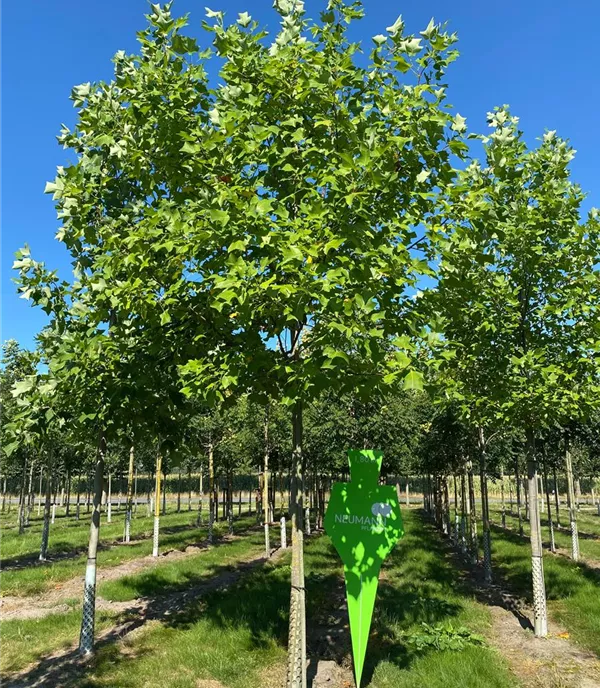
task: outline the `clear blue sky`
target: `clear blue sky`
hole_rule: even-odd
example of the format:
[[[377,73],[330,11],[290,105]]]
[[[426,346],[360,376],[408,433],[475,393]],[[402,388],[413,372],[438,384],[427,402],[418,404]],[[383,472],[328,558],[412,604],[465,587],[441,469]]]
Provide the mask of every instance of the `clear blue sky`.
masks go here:
[[[2,4],[2,339],[15,338],[30,348],[34,335],[45,323],[44,315],[16,296],[11,269],[14,252],[27,241],[34,256],[67,277],[70,269],[68,257],[54,237],[58,224],[51,198],[42,193],[46,181],[54,178],[56,166],[66,162],[66,154],[54,139],[62,122],[72,126],[76,115],[68,96],[74,84],[112,78],[111,58],[117,50],[137,51],[136,32],[145,26],[146,0],[60,0],[8,0]],[[600,205],[600,126],[600,52],[593,32],[600,22],[600,3],[595,0],[505,0],[500,3],[478,0],[422,0],[418,3],[387,0],[365,0],[366,19],[356,23],[352,35],[370,49],[372,36],[383,32],[401,13],[411,33],[424,29],[431,17],[449,22],[450,28],[458,33],[461,56],[448,72],[449,99],[467,120],[470,130],[485,131],[485,113],[497,104],[509,103],[531,143],[548,128],[571,140],[578,153],[572,167],[574,177],[590,195],[587,205]],[[269,0],[174,0],[175,14],[191,13],[189,32],[207,40],[209,36],[200,29],[205,5],[226,11],[226,18],[235,19],[238,12],[246,11],[275,31],[278,24]],[[306,0],[308,15],[317,16],[327,0]]]

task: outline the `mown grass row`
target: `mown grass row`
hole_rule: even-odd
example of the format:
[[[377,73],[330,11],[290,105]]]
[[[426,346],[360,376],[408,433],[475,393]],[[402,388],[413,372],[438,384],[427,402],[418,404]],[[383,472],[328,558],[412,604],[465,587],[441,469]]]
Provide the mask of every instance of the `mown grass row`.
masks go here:
[[[89,536],[89,520],[57,519],[50,531],[49,561],[39,564],[35,558],[30,559],[32,547],[39,548],[40,526],[35,524],[32,531],[20,536],[14,532],[4,532],[3,537],[3,561],[2,594],[25,596],[42,593],[70,579],[83,574],[87,553],[87,540]],[[152,540],[153,518],[144,516],[132,519],[132,541],[128,544],[121,544],[124,521],[123,513],[113,518],[112,524],[107,524],[103,513],[100,534],[100,546],[98,554],[98,568],[113,567],[152,553]],[[161,518],[160,550],[183,549],[190,544],[203,542],[207,535],[206,516],[201,527],[196,527],[196,514],[192,512],[166,513]],[[242,532],[256,523],[255,517],[243,514],[241,518],[234,519],[234,534]],[[220,537],[229,530],[226,521],[219,521],[215,526],[215,536]]]
[[[233,586],[203,596],[183,609],[145,626],[118,643],[103,645],[85,674],[62,680],[61,685],[95,687],[107,686],[148,687],[170,685],[179,688],[197,687],[199,681],[217,681],[232,688],[276,686],[284,681],[288,618],[290,569],[289,553],[245,575]],[[476,634],[486,634],[491,620],[487,609],[476,601],[461,582],[436,531],[415,510],[405,513],[406,535],[387,560],[382,571],[363,682],[375,688],[397,686],[401,688],[461,686],[468,688],[508,688],[519,684],[497,652],[476,642]],[[343,618],[344,582],[339,558],[326,535],[308,539],[306,549],[308,651],[310,659],[331,657],[347,665],[351,661],[348,633],[342,633],[339,643],[328,651],[324,639],[333,620],[339,622],[341,605]],[[215,574],[224,566],[236,568],[233,555],[228,564],[221,556],[211,563],[206,552],[101,586],[100,594],[116,599],[130,599],[141,594],[158,599],[163,595],[198,581],[199,576]],[[415,642],[439,625],[445,634],[464,633],[470,639],[460,651]],[[216,553],[234,552],[233,543],[212,550]],[[254,537],[260,548],[260,536],[255,534],[243,539],[251,548]],[[22,626],[23,633],[35,634],[29,621]],[[72,630],[74,639],[79,626],[75,612]]]
[[[543,539],[545,544],[544,562],[546,589],[550,616],[563,625],[575,641],[600,657],[600,570],[581,562],[577,563],[568,558],[570,551],[570,537],[568,529],[554,531],[560,554],[553,555],[548,551],[549,541],[546,514],[541,514]],[[510,590],[531,602],[531,553],[529,539],[529,526],[523,515],[524,537],[518,534],[518,519],[516,515],[506,514],[507,530],[500,527],[500,507],[494,504],[491,508],[492,521],[492,562],[495,571]],[[600,541],[592,537],[580,539],[581,556],[600,561]],[[590,534],[594,534],[595,522],[589,517],[583,520]],[[568,525],[567,515],[560,513],[563,526]]]

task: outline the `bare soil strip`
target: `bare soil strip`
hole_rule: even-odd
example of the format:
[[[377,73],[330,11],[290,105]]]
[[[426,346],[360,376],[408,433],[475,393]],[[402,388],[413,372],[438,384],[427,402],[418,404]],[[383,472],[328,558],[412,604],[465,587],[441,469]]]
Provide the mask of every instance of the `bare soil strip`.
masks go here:
[[[104,602],[105,608],[120,612],[126,617],[125,621],[99,634],[95,646],[98,648],[117,641],[121,652],[127,654],[128,648],[125,642],[127,636],[135,631],[139,632],[151,622],[159,623],[167,621],[183,610],[190,603],[215,590],[226,588],[235,583],[243,576],[265,563],[265,555],[254,555],[238,561],[235,570],[226,571],[202,583],[168,595],[146,598],[125,602]],[[25,670],[14,675],[4,677],[2,684],[4,688],[54,688],[58,686],[75,686],[89,661],[79,654],[77,645],[73,644],[71,648],[51,654]],[[275,561],[284,550],[276,550],[269,561]],[[179,555],[186,556],[186,553],[178,552]]]
[[[72,609],[66,601],[81,597],[83,593],[84,571],[82,575],[58,584],[53,589],[38,595],[25,597],[13,596],[0,597],[0,616],[2,620],[42,618],[50,614],[64,613]],[[97,584],[113,580],[145,570],[164,562],[193,556],[211,547],[208,543],[204,542],[196,545],[189,545],[183,550],[174,549],[165,551],[155,558],[149,555],[127,561],[117,566],[101,568],[97,570]],[[212,547],[221,546],[238,539],[243,536],[238,535],[232,536],[227,535],[218,539]],[[98,598],[97,603],[97,608],[111,608],[109,602]]]

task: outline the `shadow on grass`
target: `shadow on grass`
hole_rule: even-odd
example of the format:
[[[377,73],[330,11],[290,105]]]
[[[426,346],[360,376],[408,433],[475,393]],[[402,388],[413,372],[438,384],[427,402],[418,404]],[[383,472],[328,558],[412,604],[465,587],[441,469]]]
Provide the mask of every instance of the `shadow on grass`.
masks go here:
[[[202,575],[186,572],[184,581],[170,582],[156,570],[129,582],[141,599],[132,602],[122,615],[120,624],[102,636],[96,645],[96,656],[91,667],[81,660],[75,650],[58,657],[42,659],[37,666],[16,679],[5,681],[4,685],[10,688],[34,685],[46,688],[59,685],[65,688],[84,688],[108,681],[117,664],[120,668],[119,675],[136,675],[136,663],[150,645],[135,646],[136,651],[125,653],[114,643],[151,620],[157,620],[169,628],[186,631],[201,620],[209,622],[209,627],[223,631],[243,628],[250,632],[250,649],[262,650],[274,644],[286,647],[289,618],[290,568],[285,561],[279,563],[257,558],[244,563],[211,565]],[[431,648],[420,649],[406,641],[405,631],[422,623],[434,624],[454,620],[464,609],[456,595],[457,571],[449,566],[447,546],[420,517],[411,518],[411,532],[402,545],[396,548],[383,567],[364,674],[365,685],[369,682],[378,663],[385,659],[404,669],[409,668],[414,660],[436,650]],[[307,652],[313,674],[319,659],[331,659],[345,664],[350,656],[350,641],[341,561],[326,537],[314,537],[306,540]],[[94,678],[87,678],[85,672],[91,668]],[[139,685],[132,677],[131,686]]]
[[[56,562],[79,558],[83,554],[87,552],[87,546],[83,547],[73,548],[72,543],[64,541],[59,541],[52,544],[52,548],[48,553],[45,561],[39,561],[39,551],[9,558],[1,561],[3,571],[14,571],[21,570],[33,567],[41,567],[50,565]],[[110,549],[110,545],[105,543],[99,543],[98,550],[105,550]]]

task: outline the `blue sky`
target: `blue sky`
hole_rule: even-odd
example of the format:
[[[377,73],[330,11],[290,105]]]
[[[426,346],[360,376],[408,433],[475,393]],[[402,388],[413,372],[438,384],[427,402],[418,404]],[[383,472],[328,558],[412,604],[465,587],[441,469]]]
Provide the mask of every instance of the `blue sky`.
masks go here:
[[[44,182],[54,178],[56,166],[66,162],[66,154],[55,140],[61,124],[73,125],[76,113],[68,97],[74,84],[112,78],[111,58],[117,50],[137,51],[136,32],[145,26],[146,0],[62,0],[58,2],[36,0],[2,2],[2,339],[16,338],[25,346],[32,347],[34,335],[45,323],[45,315],[17,297],[11,269],[14,252],[26,242],[31,246],[33,256],[68,278],[70,267],[68,256],[54,238],[58,225],[51,197],[43,195]],[[386,0],[364,0],[366,18],[355,24],[351,35],[370,49],[372,36],[381,33],[402,13],[410,33],[424,29],[430,18],[449,22],[450,29],[458,33],[461,56],[448,72],[449,100],[465,118],[471,131],[485,131],[485,113],[496,105],[509,103],[531,143],[547,129],[556,129],[561,136],[569,138],[578,152],[572,167],[574,177],[590,195],[586,205],[600,205],[600,128],[598,124],[600,108],[600,52],[593,37],[600,20],[600,3],[594,0],[567,2],[559,0],[505,0],[501,3],[472,0],[422,0],[418,3]],[[189,32],[205,41],[209,38],[200,28],[206,2],[213,9],[224,9],[228,19],[235,19],[238,12],[247,11],[274,32],[278,23],[269,0],[174,0],[174,14],[191,13]],[[306,0],[308,15],[317,16],[327,0]]]

